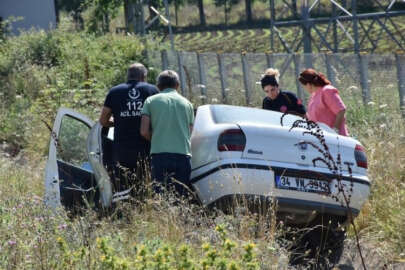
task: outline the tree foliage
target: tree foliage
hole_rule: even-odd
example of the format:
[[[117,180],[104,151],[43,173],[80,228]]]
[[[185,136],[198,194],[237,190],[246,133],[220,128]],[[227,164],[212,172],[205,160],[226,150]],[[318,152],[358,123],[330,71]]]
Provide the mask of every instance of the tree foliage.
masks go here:
[[[91,32],[101,33],[105,33],[109,31],[110,19],[116,16],[119,8],[122,6],[123,2],[122,0],[86,0],[85,6],[91,10],[91,17],[88,23],[88,30]]]
[[[56,0],[55,2],[57,13],[57,18],[59,21],[59,11],[62,10],[67,12],[71,14],[76,24],[76,28],[82,29],[84,25],[83,19],[81,15],[84,10],[84,6],[85,0]]]
[[[220,7],[222,6],[224,9],[225,20],[225,24],[229,23],[228,22],[228,15],[231,10],[233,6],[239,2],[239,0],[214,0],[214,2],[215,6]]]

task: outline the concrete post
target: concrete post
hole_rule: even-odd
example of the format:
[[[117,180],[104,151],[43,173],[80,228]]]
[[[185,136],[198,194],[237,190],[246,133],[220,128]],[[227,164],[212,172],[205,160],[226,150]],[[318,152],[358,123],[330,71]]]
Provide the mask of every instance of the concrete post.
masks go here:
[[[298,79],[300,72],[301,68],[300,61],[300,55],[298,54],[294,54],[293,57],[294,66],[295,74],[295,78],[297,89],[297,97],[304,101],[305,105],[306,103],[306,97],[305,95],[302,87],[301,84]]]
[[[405,119],[405,55],[399,55],[395,55],[396,60],[397,72],[398,81],[399,99],[401,113],[403,118]]]
[[[248,64],[246,57],[246,54],[242,54],[241,60],[242,60],[243,78],[245,90],[246,105],[249,106],[251,101],[250,98],[250,94],[251,90],[250,87],[249,70],[250,70]]]
[[[201,96],[202,96],[201,100],[203,104],[205,104],[207,99],[206,84],[207,83],[205,70],[205,66],[204,61],[200,53],[197,53],[197,58],[199,74],[199,79]]]
[[[368,80],[368,62],[369,58],[368,55],[366,55],[358,54],[359,63],[360,81],[362,90],[362,94],[363,102],[366,106],[371,100],[371,98]]]
[[[223,61],[223,55],[221,54],[217,54],[218,67],[219,71],[220,78],[221,84],[221,90],[222,98],[222,102],[226,104],[228,103],[226,90],[227,92],[227,86],[225,77],[225,71]]]
[[[162,71],[163,70],[167,70],[168,68],[168,57],[167,52],[166,50],[162,50],[161,53]]]
[[[178,64],[178,71],[180,79],[181,94],[184,96],[186,95],[186,88],[185,75],[183,65],[183,57],[181,52],[177,52]]]

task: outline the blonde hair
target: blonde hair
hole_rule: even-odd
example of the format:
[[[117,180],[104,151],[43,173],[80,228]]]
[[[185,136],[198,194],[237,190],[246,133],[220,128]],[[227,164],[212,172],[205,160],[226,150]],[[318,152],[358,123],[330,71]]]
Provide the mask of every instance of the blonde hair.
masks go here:
[[[279,81],[280,73],[278,69],[272,68],[268,68],[264,71],[266,72],[262,75],[264,76],[268,75],[270,76],[274,76],[276,79],[278,83]]]

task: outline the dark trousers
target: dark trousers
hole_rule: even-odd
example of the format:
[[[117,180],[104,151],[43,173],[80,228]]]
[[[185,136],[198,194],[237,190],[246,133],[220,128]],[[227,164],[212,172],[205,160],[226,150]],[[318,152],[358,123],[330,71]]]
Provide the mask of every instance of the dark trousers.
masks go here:
[[[167,188],[173,188],[181,195],[187,195],[187,189],[182,185],[190,186],[191,162],[190,156],[185,155],[181,154],[169,153],[160,153],[158,154],[152,154],[151,159],[151,169],[152,179]],[[160,187],[155,187],[156,193],[161,191]],[[175,182],[177,181],[183,183],[181,184]],[[176,181],[173,181],[174,178]]]

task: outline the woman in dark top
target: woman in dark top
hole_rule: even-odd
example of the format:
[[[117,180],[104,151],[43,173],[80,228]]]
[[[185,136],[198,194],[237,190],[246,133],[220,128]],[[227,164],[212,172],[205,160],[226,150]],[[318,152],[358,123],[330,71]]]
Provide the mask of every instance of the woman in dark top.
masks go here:
[[[279,70],[270,68],[266,70],[266,71],[261,80],[261,84],[263,89],[267,96],[263,99],[263,103],[262,108],[264,109],[282,112],[282,113],[286,113],[295,114],[304,117],[306,113],[305,108],[301,101],[294,93],[287,91],[281,91],[278,84],[279,78]]]

